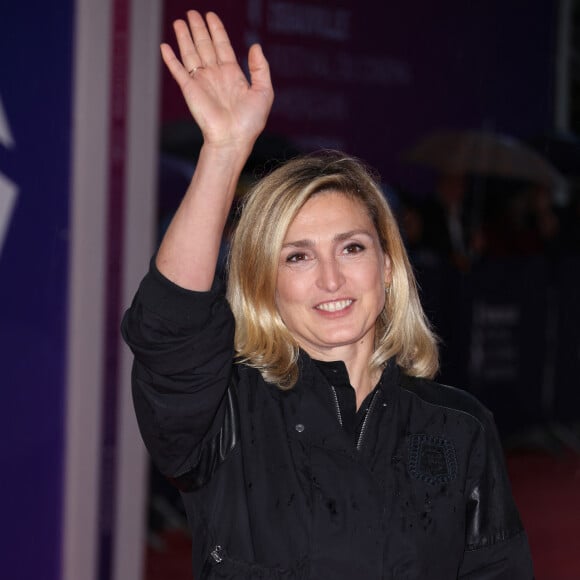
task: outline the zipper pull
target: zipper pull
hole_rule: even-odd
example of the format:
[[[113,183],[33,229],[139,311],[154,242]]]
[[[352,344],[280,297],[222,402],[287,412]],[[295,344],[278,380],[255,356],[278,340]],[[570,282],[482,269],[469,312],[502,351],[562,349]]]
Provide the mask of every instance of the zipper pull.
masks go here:
[[[225,557],[225,551],[220,545],[216,545],[212,551],[210,553],[211,557],[213,558],[216,563],[221,563]]]

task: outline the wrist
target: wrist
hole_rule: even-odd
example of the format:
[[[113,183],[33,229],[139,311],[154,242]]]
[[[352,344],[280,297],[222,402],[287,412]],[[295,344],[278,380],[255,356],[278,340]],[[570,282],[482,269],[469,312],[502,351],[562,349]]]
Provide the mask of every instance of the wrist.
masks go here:
[[[199,161],[209,161],[215,170],[237,170],[241,171],[245,164],[251,154],[255,140],[250,141],[244,141],[221,143],[212,143],[204,142],[200,151]]]

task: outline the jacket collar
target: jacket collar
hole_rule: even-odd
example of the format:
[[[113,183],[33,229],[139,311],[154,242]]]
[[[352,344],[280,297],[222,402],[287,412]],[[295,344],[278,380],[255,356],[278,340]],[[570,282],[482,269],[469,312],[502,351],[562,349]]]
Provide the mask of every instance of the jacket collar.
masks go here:
[[[359,456],[352,439],[341,427],[337,418],[335,402],[327,379],[314,360],[305,351],[300,351],[299,360],[299,379],[294,388],[288,391],[280,392],[281,396],[287,399],[283,406],[288,434],[290,437],[310,446],[318,446],[333,450],[358,458]],[[384,416],[385,410],[392,407],[399,389],[399,369],[393,360],[388,362],[376,388],[380,390],[377,408],[372,412],[377,414],[372,417],[373,424]],[[337,368],[343,367],[345,373],[344,363],[337,361]]]

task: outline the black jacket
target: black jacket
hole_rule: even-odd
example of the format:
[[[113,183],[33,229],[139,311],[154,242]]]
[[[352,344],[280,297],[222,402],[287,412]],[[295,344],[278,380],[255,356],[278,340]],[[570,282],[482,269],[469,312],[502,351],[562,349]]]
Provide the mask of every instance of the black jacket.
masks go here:
[[[133,373],[134,403],[143,437],[158,468],[181,488],[192,532],[194,578],[353,580],[445,580],[451,578],[529,580],[533,575],[528,545],[509,487],[500,444],[490,413],[469,394],[434,382],[405,376],[394,363],[386,366],[356,443],[337,421],[331,386],[315,362],[302,353],[298,385],[285,392],[266,382],[257,371],[242,364],[233,364],[233,317],[224,296],[218,292],[198,293],[180,289],[151,267],[123,321],[123,335],[136,356]]]

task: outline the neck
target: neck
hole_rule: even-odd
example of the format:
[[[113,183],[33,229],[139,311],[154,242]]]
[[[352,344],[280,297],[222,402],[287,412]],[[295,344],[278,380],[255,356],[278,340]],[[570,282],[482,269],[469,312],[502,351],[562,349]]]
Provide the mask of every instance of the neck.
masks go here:
[[[357,365],[349,365],[347,361],[345,362],[349,376],[350,382],[354,389],[356,394],[356,404],[357,410],[370,392],[374,389],[380,378],[380,371],[376,370],[371,370],[366,360],[364,366],[360,367]]]
[[[369,365],[370,358],[372,354],[372,350],[368,348],[362,342],[357,345],[359,347],[353,349],[351,344],[349,348],[336,348],[329,351],[321,351],[309,349],[305,349],[309,356],[314,359],[328,362],[337,361],[341,361],[345,364],[348,374],[350,383],[354,389],[356,394],[356,404],[358,409],[368,394],[374,389],[380,378],[381,374],[381,370],[372,370]]]

